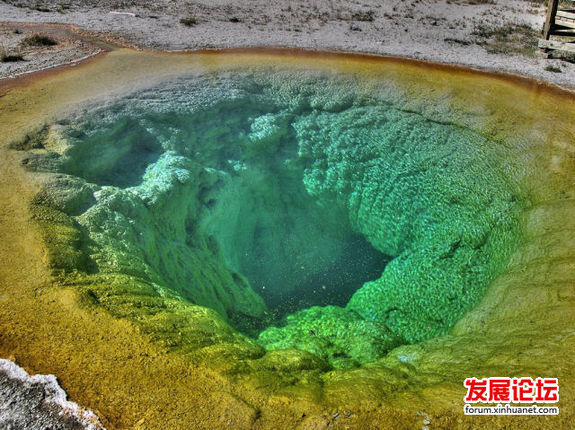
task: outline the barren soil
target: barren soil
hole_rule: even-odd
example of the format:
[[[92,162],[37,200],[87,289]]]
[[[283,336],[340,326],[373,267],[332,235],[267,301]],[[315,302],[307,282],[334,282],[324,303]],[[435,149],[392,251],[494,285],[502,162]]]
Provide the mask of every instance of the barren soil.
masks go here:
[[[243,46],[283,46],[313,49],[330,49],[408,57],[526,75],[564,86],[572,87],[575,82],[575,65],[563,60],[542,58],[537,48],[537,40],[545,18],[545,8],[539,0],[369,0],[345,2],[334,0],[275,2],[264,0],[249,0],[238,2],[227,0],[199,0],[192,2],[163,0],[123,1],[86,0],[71,2],[67,0],[44,1],[40,0],[10,0],[0,2],[0,18],[8,22],[51,23],[75,24],[79,29],[122,40],[139,47],[166,50],[190,50],[206,48],[225,48]],[[64,34],[58,47],[40,49],[36,52],[23,51],[23,63],[0,63],[0,77],[15,75],[24,71],[67,63],[93,53],[93,49],[68,40]],[[18,37],[5,30],[0,35],[0,43],[10,51],[18,51]]]

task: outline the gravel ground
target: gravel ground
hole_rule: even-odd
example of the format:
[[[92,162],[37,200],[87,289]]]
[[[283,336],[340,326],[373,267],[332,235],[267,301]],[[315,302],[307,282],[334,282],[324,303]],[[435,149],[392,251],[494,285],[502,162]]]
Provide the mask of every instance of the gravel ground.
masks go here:
[[[53,375],[29,375],[12,361],[0,359],[0,428],[7,430],[20,430],[24,429],[35,430],[71,430],[80,429],[97,430],[104,429],[95,414],[90,411],[80,408],[77,404],[67,401],[65,392],[61,389]]]
[[[0,62],[0,79],[12,77],[60,65],[75,63],[100,52],[101,48],[89,42],[80,39],[66,26],[24,25],[5,24],[0,26],[0,56],[4,53],[8,55],[21,56],[21,60]],[[28,38],[37,34],[44,35],[54,41],[54,45],[41,45],[27,43]]]
[[[505,71],[533,77],[572,88],[575,84],[575,64],[557,59],[549,60],[538,55],[537,40],[545,18],[545,9],[540,0],[368,0],[346,2],[335,0],[295,0],[291,1],[247,0],[236,2],[228,0],[198,0],[191,2],[168,0],[119,1],[91,0],[70,1],[66,0],[10,0],[0,2],[0,15],[5,22],[44,22],[73,24],[84,30],[123,39],[129,43],[142,47],[167,50],[184,50],[246,46],[284,46],[317,49],[331,49],[392,55],[463,65],[495,71]],[[0,63],[0,76],[6,76],[5,64]],[[77,52],[80,57],[87,53]]]

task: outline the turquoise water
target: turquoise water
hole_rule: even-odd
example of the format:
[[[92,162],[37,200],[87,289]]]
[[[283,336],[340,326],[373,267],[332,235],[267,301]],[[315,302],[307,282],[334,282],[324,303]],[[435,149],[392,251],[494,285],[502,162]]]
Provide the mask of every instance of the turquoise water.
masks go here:
[[[122,274],[150,283],[158,295],[175,293],[189,302],[214,309],[231,324],[269,349],[297,348],[310,351],[336,367],[350,367],[375,360],[397,345],[419,341],[443,334],[481,298],[489,282],[503,269],[518,237],[517,221],[520,205],[500,163],[506,156],[506,146],[443,118],[403,107],[383,84],[380,91],[366,90],[351,77],[304,72],[266,72],[183,77],[89,106],[51,126],[47,139],[57,136],[67,145],[65,151],[34,162],[60,174],[45,192],[52,204],[73,218],[83,236],[78,247],[88,262],[82,267],[60,267],[69,272],[77,269],[99,274]]]

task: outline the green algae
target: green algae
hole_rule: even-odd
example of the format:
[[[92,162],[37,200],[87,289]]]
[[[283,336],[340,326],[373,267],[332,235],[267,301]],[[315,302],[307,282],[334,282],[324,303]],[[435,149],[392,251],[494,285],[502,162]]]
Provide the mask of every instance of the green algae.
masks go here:
[[[370,93],[347,77],[276,73],[181,79],[129,95],[101,106],[94,105],[43,132],[45,153],[31,156],[29,164],[37,169],[60,172],[35,201],[55,269],[63,270],[70,284],[81,285],[89,304],[102,306],[116,316],[135,320],[149,333],[174,348],[195,351],[224,344],[244,352],[237,356],[260,357],[263,350],[228,326],[229,321],[249,333],[275,323],[259,334],[258,341],[270,350],[303,349],[336,367],[350,367],[376,360],[397,345],[416,342],[446,333],[481,297],[487,285],[502,271],[519,235],[517,217],[521,208],[518,195],[501,164],[510,148],[457,124],[391,103],[396,95]],[[357,283],[336,306],[285,307],[298,312],[284,317],[276,308],[291,297],[305,296],[313,287],[305,281],[331,271],[358,237],[370,244],[359,251],[351,263],[363,274],[362,259],[376,259],[367,279],[352,276]]]

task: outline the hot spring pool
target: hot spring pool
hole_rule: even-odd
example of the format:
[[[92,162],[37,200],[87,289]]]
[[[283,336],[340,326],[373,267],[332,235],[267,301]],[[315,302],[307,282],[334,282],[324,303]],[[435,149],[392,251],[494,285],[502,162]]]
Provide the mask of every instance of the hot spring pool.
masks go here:
[[[459,418],[451,412],[450,399],[460,397],[465,376],[515,376],[550,363],[533,352],[545,347],[546,309],[560,310],[552,319],[568,331],[572,286],[570,271],[575,240],[565,217],[572,216],[574,111],[572,97],[550,92],[539,94],[527,86],[470,72],[371,58],[317,57],[240,53],[172,56],[170,64],[161,64],[161,55],[118,51],[78,71],[70,71],[10,93],[6,111],[26,94],[38,98],[38,118],[26,118],[8,141],[12,158],[18,157],[38,186],[29,205],[52,281],[21,317],[38,318],[66,294],[70,321],[53,320],[51,343],[83,336],[82,318],[103,332],[101,341],[74,353],[74,344],[51,347],[54,360],[78,354],[93,376],[114,368],[112,361],[146,374],[142,394],[177,377],[174,362],[215,374],[242,405],[230,409],[235,417],[269,426],[276,412],[305,423],[324,410],[349,411],[348,424],[359,427],[392,408],[400,423],[416,409],[427,417],[439,410],[449,426]],[[132,392],[131,378],[112,372],[91,393],[77,394],[87,405],[103,411],[114,426],[129,422],[146,401],[139,398],[130,408],[111,400],[127,389]],[[105,333],[129,326],[130,338],[161,354],[136,355],[108,361],[116,342]],[[86,374],[74,358],[51,371],[71,374],[70,382]],[[25,341],[22,353],[35,364],[42,354],[33,351],[47,340]],[[260,404],[261,395],[280,402],[274,406]],[[164,373],[155,360],[169,360]],[[244,408],[259,410],[254,419]]]

